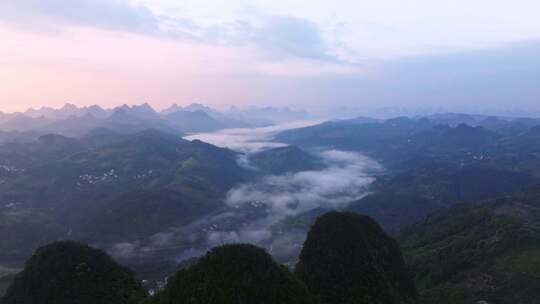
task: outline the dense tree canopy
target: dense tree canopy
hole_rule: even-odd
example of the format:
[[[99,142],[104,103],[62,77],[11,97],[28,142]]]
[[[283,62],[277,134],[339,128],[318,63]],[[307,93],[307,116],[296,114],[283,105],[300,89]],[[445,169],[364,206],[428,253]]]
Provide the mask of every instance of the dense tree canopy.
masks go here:
[[[523,303],[531,304],[537,303],[540,296],[540,231],[538,227],[540,220],[540,196],[539,187],[534,187],[527,190],[508,197],[491,201],[460,204],[455,205],[451,208],[434,213],[401,232],[399,238],[406,258],[415,275],[421,303],[438,303],[443,304],[487,302],[504,304]]]
[[[156,296],[152,303],[159,304],[171,304],[175,303],[190,304],[202,303],[209,304],[285,304],[289,303],[302,304],[312,303],[310,296],[304,284],[298,280],[283,266],[277,264],[268,253],[261,249],[251,245],[226,245],[212,250],[194,265],[180,271],[170,279],[166,289]]]
[[[3,304],[109,304],[124,304],[137,303],[146,297],[146,293],[140,284],[136,282],[131,271],[112,260],[105,252],[74,242],[57,242],[38,249],[28,262],[23,270],[8,289],[6,294],[2,300]]]
[[[385,234],[378,224],[368,217],[350,213],[330,212],[318,218],[308,235],[295,272],[306,284],[311,292],[324,304],[361,303],[414,303],[416,296],[415,287],[408,273],[400,250],[396,242]]]

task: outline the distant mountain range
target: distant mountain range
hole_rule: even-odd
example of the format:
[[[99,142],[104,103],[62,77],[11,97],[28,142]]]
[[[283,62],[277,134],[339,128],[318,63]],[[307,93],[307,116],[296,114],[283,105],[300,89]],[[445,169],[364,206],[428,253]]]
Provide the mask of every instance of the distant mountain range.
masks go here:
[[[54,133],[69,136],[80,137],[97,128],[105,128],[124,133],[133,133],[148,129],[154,129],[174,133],[185,133],[208,132],[226,128],[239,128],[264,126],[308,118],[307,113],[291,110],[287,108],[268,108],[249,107],[244,109],[232,108],[226,111],[219,111],[201,104],[192,104],[185,107],[174,105],[160,112],[153,109],[148,103],[132,106],[124,105],[111,109],[105,109],[97,105],[86,107],[79,107],[69,103],[60,108],[43,107],[39,109],[30,109],[21,113],[0,113],[0,132],[27,132]]]
[[[539,148],[540,134],[540,118],[508,118],[451,113],[416,117],[400,117],[384,120],[378,120],[367,118],[359,118],[326,122],[318,125],[281,132],[275,137],[276,141],[308,148],[320,147],[358,151],[373,157],[384,164],[386,168],[396,169],[415,166],[420,162],[434,160],[463,165],[477,163],[508,169],[519,169],[515,166],[525,166],[524,162],[539,161],[538,165],[521,168],[537,176],[540,172],[540,161],[536,152]]]

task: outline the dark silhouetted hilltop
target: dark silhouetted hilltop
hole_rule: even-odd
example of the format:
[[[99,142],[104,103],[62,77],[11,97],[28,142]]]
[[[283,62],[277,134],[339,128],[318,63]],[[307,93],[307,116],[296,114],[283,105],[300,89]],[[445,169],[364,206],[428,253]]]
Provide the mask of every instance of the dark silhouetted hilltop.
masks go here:
[[[158,304],[173,303],[184,303],[229,304],[250,303],[264,304],[311,303],[310,296],[305,286],[290,273],[287,268],[276,263],[266,251],[252,245],[226,245],[212,250],[194,265],[179,271],[170,279],[166,288],[153,299],[152,303]]]
[[[297,275],[305,282],[309,289],[321,303],[329,304],[348,303],[415,303],[416,299],[416,290],[407,270],[400,250],[396,242],[386,234],[378,224],[369,217],[351,213],[330,212],[318,218],[309,233],[296,268]]]
[[[74,242],[58,242],[39,248],[26,264],[24,269],[15,279],[2,300],[2,304],[60,304],[64,303],[93,304],[118,304],[137,303],[146,297],[146,293],[140,284],[136,282],[131,271],[113,261],[105,252]]]

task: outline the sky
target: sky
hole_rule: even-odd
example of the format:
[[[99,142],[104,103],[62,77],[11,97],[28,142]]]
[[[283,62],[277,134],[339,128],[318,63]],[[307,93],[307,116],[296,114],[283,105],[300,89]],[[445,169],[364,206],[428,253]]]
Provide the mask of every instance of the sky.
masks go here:
[[[217,107],[229,105],[273,105],[309,108],[342,107],[443,107],[447,108],[498,107],[540,110],[540,17],[540,2],[536,0],[468,0],[440,1],[427,0],[331,1],[297,0],[280,1],[260,0],[200,0],[196,1],[150,0],[1,0],[0,8],[0,111],[19,111],[31,107],[49,106],[58,107],[67,102],[83,105],[99,104],[106,107],[147,102],[160,109],[174,103],[183,104],[200,102]]]

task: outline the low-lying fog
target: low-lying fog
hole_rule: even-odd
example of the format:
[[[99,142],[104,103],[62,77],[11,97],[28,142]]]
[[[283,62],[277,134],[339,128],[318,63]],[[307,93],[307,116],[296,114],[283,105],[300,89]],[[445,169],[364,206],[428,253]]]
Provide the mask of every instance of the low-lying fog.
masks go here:
[[[267,149],[285,146],[287,144],[272,142],[273,136],[283,131],[290,129],[305,127],[321,123],[321,121],[302,121],[296,122],[257,128],[246,128],[226,129],[215,132],[194,134],[183,138],[190,140],[197,139],[220,147],[224,147],[247,154],[254,153]]]
[[[223,209],[210,216],[197,220],[189,225],[175,228],[157,234],[146,240],[138,242],[117,244],[112,251],[115,256],[127,258],[159,253],[180,260],[204,254],[209,248],[226,243],[251,243],[266,247],[279,261],[285,263],[294,261],[305,238],[307,227],[303,225],[296,225],[288,219],[321,208],[328,209],[341,208],[365,195],[377,172],[381,170],[380,165],[373,160],[361,154],[347,151],[326,150],[311,152],[324,162],[326,168],[316,171],[305,171],[280,175],[269,175],[250,182],[239,185],[229,191],[223,203]],[[244,129],[230,129],[217,132],[191,135],[185,138],[191,140],[198,139],[222,147],[226,147],[242,153],[238,160],[241,165],[256,170],[249,162],[249,155],[264,150],[286,145],[272,141],[273,136],[283,130],[311,125],[317,122],[302,122],[262,128]]]

